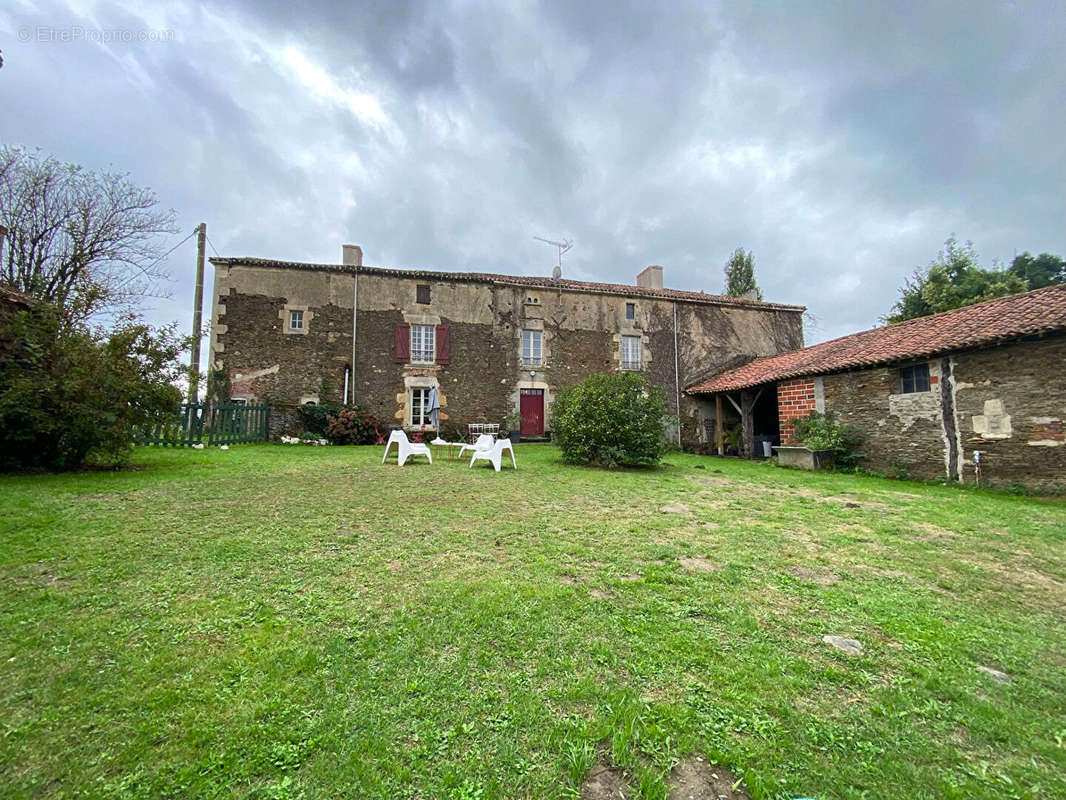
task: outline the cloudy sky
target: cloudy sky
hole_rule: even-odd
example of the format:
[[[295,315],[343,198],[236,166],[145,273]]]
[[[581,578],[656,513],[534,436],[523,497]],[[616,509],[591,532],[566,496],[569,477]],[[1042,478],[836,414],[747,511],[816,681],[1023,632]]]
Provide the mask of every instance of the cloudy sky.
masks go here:
[[[550,2],[341,2],[308,7],[283,0],[232,2],[113,3],[6,0],[0,10],[0,143],[29,145],[88,167],[126,170],[178,212],[183,234],[203,219],[219,253],[336,262],[343,242],[362,244],[367,264],[549,275],[555,253],[532,236],[575,240],[563,270],[571,278],[628,282],[647,264],[663,264],[668,287],[721,291],[723,263],[737,246],[752,250],[766,299],[807,305],[818,320],[808,331],[809,343],[871,326],[888,310],[905,275],[934,256],[949,233],[974,242],[986,265],[1024,250],[1066,253],[1066,3],[816,3]],[[195,248],[190,241],[169,260],[174,300],[153,303],[151,318],[188,322]]]

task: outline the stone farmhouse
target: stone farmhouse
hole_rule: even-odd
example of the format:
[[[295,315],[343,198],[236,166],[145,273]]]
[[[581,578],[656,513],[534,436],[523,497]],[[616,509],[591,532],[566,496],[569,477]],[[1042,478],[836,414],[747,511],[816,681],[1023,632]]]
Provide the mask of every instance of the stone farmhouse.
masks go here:
[[[682,426],[671,434],[690,443],[699,440],[700,400],[681,391],[700,377],[727,366],[801,348],[803,307],[664,288],[662,266],[645,268],[632,285],[484,273],[393,269],[363,266],[361,248],[345,244],[341,264],[313,264],[253,258],[212,258],[215,269],[210,357],[213,368],[227,375],[233,400],[272,403],[272,432],[284,430],[299,404],[330,401],[362,404],[383,422],[414,430],[430,426],[429,391],[438,389],[440,426],[446,437],[471,422],[504,422],[519,414],[523,436],[540,437],[551,432],[551,403],[556,392],[596,372],[635,369],[663,388]]]
[[[722,371],[685,389],[688,396],[702,401],[700,432],[721,447],[721,427],[742,422],[750,452],[759,439],[792,443],[795,421],[815,410],[829,412],[865,433],[866,466],[876,471],[903,471],[917,477],[1004,486],[1018,484],[1059,491],[1066,489],[1066,284],[997,299],[954,311],[869,330],[802,349],[761,358]]]

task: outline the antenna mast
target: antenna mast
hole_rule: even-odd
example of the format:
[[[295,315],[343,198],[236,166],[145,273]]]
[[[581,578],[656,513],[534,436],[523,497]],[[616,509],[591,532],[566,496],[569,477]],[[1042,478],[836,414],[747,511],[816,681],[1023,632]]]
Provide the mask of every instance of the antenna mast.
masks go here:
[[[573,240],[565,240],[561,242],[546,239],[535,235],[533,239],[547,243],[558,248],[558,261],[553,270],[553,279],[560,279],[562,275],[562,255],[572,249],[573,245]]]

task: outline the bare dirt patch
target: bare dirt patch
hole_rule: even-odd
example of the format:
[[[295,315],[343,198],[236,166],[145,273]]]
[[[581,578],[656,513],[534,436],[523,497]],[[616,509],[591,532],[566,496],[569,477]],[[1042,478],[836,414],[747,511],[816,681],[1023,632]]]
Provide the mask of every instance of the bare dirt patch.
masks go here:
[[[722,566],[702,556],[691,556],[689,557],[680,557],[678,560],[681,567],[698,572],[718,572]]]
[[[579,796],[580,800],[629,800],[635,797],[622,769],[601,764],[596,764],[581,785]]]
[[[729,770],[719,766],[709,764],[700,757],[694,757],[678,763],[670,773],[668,800],[751,800],[750,796],[744,788],[740,780]]]
[[[687,514],[691,513],[689,509],[685,504],[679,502],[675,502],[666,505],[660,508],[661,513],[676,514]]]
[[[23,566],[19,571],[21,573],[13,576],[13,583],[18,586],[23,586],[39,588],[63,589],[70,583],[70,579],[56,574],[58,566],[45,562],[39,562]]]
[[[824,571],[818,571],[802,566],[792,566],[787,568],[787,572],[795,577],[805,580],[813,582],[824,588],[836,584],[841,579],[838,575],[832,572]]]
[[[876,510],[883,511],[892,508],[888,504],[863,498],[858,495],[837,495],[833,496],[825,496],[817,498],[820,502],[827,503],[837,504],[849,509],[855,509]]]
[[[599,600],[605,600],[609,598],[608,594],[600,590],[596,589],[589,589],[589,595],[592,599]]]

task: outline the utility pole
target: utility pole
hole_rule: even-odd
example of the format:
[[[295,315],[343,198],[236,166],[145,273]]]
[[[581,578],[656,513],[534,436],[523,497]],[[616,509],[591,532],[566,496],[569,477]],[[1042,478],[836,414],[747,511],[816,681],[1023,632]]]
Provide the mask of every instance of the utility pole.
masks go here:
[[[197,265],[192,327],[193,333],[189,372],[188,403],[198,403],[198,393],[201,340],[203,294],[206,236],[206,223],[201,221],[197,233]]]

